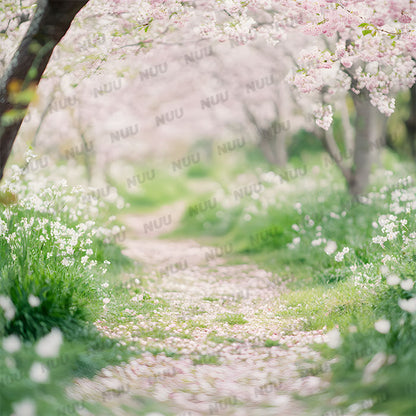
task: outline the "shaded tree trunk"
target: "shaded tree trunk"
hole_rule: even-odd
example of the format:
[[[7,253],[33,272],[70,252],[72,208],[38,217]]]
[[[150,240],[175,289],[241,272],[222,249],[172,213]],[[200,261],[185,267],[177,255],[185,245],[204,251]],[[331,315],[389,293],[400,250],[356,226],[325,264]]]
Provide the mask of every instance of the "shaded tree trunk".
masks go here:
[[[408,119],[405,122],[407,132],[407,136],[411,147],[412,156],[416,161],[416,83],[410,88],[410,94],[409,111],[410,111]]]
[[[271,164],[281,168],[285,167],[288,159],[286,141],[287,135],[286,131],[290,130],[290,122],[283,123],[279,121],[279,110],[277,104],[274,102],[276,118],[266,127],[262,127],[258,120],[248,107],[247,105],[244,105],[245,112],[249,120],[256,129],[259,142],[258,143],[259,148],[262,152],[266,160]]]
[[[351,93],[355,108],[356,116],[355,115],[354,138],[352,143],[350,138],[345,137],[346,156],[343,156],[335,140],[332,127],[327,131],[322,131],[317,134],[323,142],[327,151],[342,173],[347,183],[348,189],[351,195],[356,198],[365,192],[369,184],[371,171],[373,164],[379,160],[380,151],[386,145],[386,135],[387,117],[371,104],[368,91],[362,90],[359,95]],[[347,121],[346,114],[343,115],[344,125]],[[352,159],[352,163],[348,160]]]
[[[39,0],[33,19],[25,35],[5,72],[0,79],[0,181],[3,176],[5,166],[9,157],[16,137],[30,102],[19,100],[18,93],[30,89],[34,90],[38,85],[52,54],[53,50],[68,30],[75,16],[89,0]]]
[[[378,161],[381,149],[385,145],[386,129],[386,116],[380,113],[378,109],[372,105],[367,91],[361,91],[360,95],[352,94],[356,112],[355,127],[355,142],[353,158],[352,174],[348,183],[350,192],[353,196],[357,196],[365,192],[369,184],[372,165]]]
[[[264,131],[262,135],[259,139],[259,147],[267,161],[271,164],[276,166],[282,168],[286,166],[288,157],[287,158],[286,135],[284,132],[277,133],[277,134],[272,131]]]

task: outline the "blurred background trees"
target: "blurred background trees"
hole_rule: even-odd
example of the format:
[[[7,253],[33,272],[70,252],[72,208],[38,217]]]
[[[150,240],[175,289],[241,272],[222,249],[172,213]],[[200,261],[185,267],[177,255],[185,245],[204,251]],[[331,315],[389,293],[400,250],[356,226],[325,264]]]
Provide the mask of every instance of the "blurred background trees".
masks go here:
[[[217,144],[244,140],[246,152],[259,151],[272,169],[283,170],[293,157],[302,159],[301,153],[310,145],[328,153],[344,177],[349,192],[355,197],[366,192],[369,184],[372,166],[380,162],[380,154],[386,146],[403,155],[415,154],[415,106],[412,19],[413,4],[405,5],[400,10],[390,5],[388,13],[376,10],[374,17],[367,14],[373,5],[349,2],[334,6],[323,2],[319,14],[307,5],[274,6],[235,4],[231,6],[209,1],[201,5],[153,4],[142,11],[128,8],[135,2],[120,2],[113,9],[94,0],[78,14],[71,29],[55,49],[20,132],[16,157],[30,143],[40,155],[47,155],[53,163],[83,164],[89,181],[105,182],[119,162],[128,170],[124,160],[134,166],[155,158],[167,162],[187,156],[199,140],[209,141],[205,156],[210,158]],[[1,60],[4,70],[30,21],[36,2],[28,1],[19,6],[5,5],[0,36],[5,40]],[[386,115],[392,114],[397,95],[397,112],[388,121]],[[294,142],[303,136],[308,137],[297,147]],[[205,15],[212,16],[207,20],[200,19]]]

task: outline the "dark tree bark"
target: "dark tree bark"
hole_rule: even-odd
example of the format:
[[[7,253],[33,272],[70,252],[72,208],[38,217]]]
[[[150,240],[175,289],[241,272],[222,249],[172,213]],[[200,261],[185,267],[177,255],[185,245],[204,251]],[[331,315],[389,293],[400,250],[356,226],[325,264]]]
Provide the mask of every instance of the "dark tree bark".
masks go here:
[[[3,176],[5,166],[10,155],[12,147],[21,125],[25,114],[30,103],[17,99],[13,93],[25,91],[29,88],[33,89],[37,87],[44,72],[54,49],[68,30],[75,16],[89,0],[39,0],[33,19],[25,35],[5,72],[0,79],[0,181]]]

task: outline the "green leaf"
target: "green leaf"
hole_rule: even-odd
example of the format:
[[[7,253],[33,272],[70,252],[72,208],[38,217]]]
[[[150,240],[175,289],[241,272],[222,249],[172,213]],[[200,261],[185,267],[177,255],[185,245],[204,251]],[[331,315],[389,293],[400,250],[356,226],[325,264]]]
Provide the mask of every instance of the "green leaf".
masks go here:
[[[31,67],[28,72],[28,75],[29,79],[34,79],[37,75],[38,72],[36,68],[35,67]]]
[[[20,120],[24,119],[25,111],[23,110],[12,109],[3,114],[0,125],[7,127],[14,124]]]
[[[372,31],[373,30],[365,29],[367,30],[363,30],[362,33],[364,36],[371,33]]]

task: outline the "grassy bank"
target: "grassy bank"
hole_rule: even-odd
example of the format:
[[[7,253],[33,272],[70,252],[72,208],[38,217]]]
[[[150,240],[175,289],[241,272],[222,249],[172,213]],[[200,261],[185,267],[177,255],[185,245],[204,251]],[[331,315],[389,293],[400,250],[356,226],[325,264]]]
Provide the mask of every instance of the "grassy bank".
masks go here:
[[[328,328],[330,344],[322,350],[324,355],[335,360],[331,382],[323,402],[321,397],[316,403],[323,413],[356,415],[371,411],[406,416],[416,413],[416,358],[414,345],[416,330],[416,291],[414,284],[416,277],[416,195],[416,188],[412,179],[414,168],[399,161],[395,155],[386,152],[383,157],[383,167],[373,173],[373,190],[356,201],[350,199],[342,179],[334,166],[313,155],[297,160],[284,171],[279,172],[257,167],[248,167],[244,173],[228,179],[217,191],[194,200],[189,206],[176,236],[202,236],[231,253],[230,261],[241,261],[243,255],[272,271],[291,288],[291,292],[278,301],[281,316],[296,316],[302,318],[305,329]]]
[[[110,414],[99,403],[79,402],[67,396],[67,388],[75,377],[91,377],[103,367],[125,361],[131,356],[133,348],[127,343],[122,344],[99,333],[93,323],[110,314],[121,316],[121,309],[129,295],[126,284],[120,283],[120,276],[135,270],[132,262],[122,254],[119,243],[123,241],[123,229],[117,225],[112,201],[102,197],[91,189],[68,186],[64,180],[56,182],[37,176],[35,180],[15,166],[11,177],[2,183],[0,190],[0,320],[0,415],[30,416],[35,415],[76,415],[83,407],[97,414]],[[137,414],[145,414],[151,407],[143,405]]]

